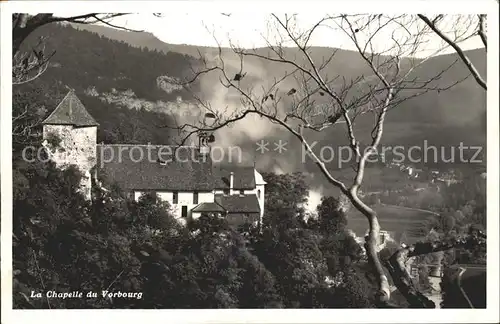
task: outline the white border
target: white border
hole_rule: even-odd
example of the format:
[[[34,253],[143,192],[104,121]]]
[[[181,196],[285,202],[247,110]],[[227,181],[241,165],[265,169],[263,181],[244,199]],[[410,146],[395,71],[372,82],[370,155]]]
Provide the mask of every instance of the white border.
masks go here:
[[[338,1],[267,1],[261,5],[255,5],[259,0],[249,1],[195,1],[173,1],[169,2],[149,1],[124,1],[120,2],[106,1],[35,1],[1,2],[1,38],[2,42],[1,61],[1,122],[0,126],[1,150],[1,203],[2,221],[1,231],[2,299],[2,323],[65,323],[69,320],[73,323],[105,322],[133,323],[167,321],[177,323],[234,323],[238,322],[251,323],[320,323],[343,322],[403,323],[446,322],[458,323],[487,322],[499,322],[498,306],[499,302],[498,288],[499,284],[499,239],[498,235],[499,223],[499,137],[498,62],[499,52],[498,47],[499,31],[498,1],[492,0],[459,1],[455,0],[425,1],[368,1],[364,0]],[[487,126],[487,143],[488,233],[488,306],[487,310],[393,310],[371,309],[348,310],[344,309],[288,310],[107,310],[36,310],[30,311],[12,310],[12,256],[11,245],[12,213],[11,108],[12,93],[11,78],[11,13],[33,11],[37,6],[40,12],[76,11],[81,12],[164,12],[198,10],[208,12],[220,12],[222,7],[227,12],[243,11],[248,13],[265,10],[269,12],[325,10],[349,12],[379,12],[382,8],[385,13],[419,13],[488,13],[488,85],[490,89],[487,96],[488,111]],[[150,7],[154,10],[143,10]]]

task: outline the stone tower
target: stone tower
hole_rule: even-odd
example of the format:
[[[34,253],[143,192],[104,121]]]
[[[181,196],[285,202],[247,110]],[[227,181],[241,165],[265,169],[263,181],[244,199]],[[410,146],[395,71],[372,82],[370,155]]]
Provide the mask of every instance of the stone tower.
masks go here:
[[[49,150],[51,160],[55,162],[58,167],[64,168],[70,165],[76,165],[83,175],[81,186],[81,191],[89,200],[91,196],[91,175],[97,162],[96,150],[97,138],[97,130],[98,124],[88,112],[73,90],[70,90],[56,108],[43,122],[43,145]]]

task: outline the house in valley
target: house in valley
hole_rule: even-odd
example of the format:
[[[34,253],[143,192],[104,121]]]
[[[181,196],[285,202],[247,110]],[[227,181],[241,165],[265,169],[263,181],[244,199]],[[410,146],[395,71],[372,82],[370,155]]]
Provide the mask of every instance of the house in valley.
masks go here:
[[[196,146],[175,146],[124,144],[97,144],[97,130],[99,125],[89,113],[73,91],[70,91],[56,108],[43,122],[44,145],[50,150],[50,157],[60,168],[72,164],[77,166],[84,176],[81,185],[81,191],[90,200],[93,180],[103,176],[115,182],[135,200],[145,193],[156,193],[159,198],[170,203],[174,216],[180,219],[198,218],[204,213],[216,213],[225,215],[230,223],[237,224],[244,222],[260,224],[262,220],[264,209],[265,182],[261,174],[253,167],[244,167],[224,168],[212,163],[210,146],[205,140]]]

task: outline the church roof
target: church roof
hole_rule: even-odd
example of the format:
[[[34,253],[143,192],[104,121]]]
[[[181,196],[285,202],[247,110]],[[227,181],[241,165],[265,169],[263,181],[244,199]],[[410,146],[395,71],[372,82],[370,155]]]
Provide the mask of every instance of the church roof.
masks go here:
[[[74,91],[70,90],[51,114],[44,120],[42,124],[49,125],[73,125],[78,127],[91,126],[97,126],[99,125],[96,121],[88,112],[82,103],[76,95]]]
[[[208,212],[224,212],[226,211],[223,207],[218,204],[214,202],[210,202],[212,203],[202,203],[198,205],[194,208],[193,207],[192,212],[201,212],[199,213]]]
[[[242,196],[238,195],[231,195],[227,196],[223,195],[216,195],[215,198],[216,202],[220,204],[225,209],[230,213],[260,213],[260,207],[256,194],[251,195],[246,195]]]
[[[199,155],[197,147],[183,146],[184,147],[170,146],[125,144],[121,145],[104,145],[97,145],[97,172],[102,173],[107,177],[115,181],[122,188],[128,190],[141,190],[200,191],[212,191],[214,186],[212,171],[212,164],[210,158],[204,158]]]
[[[230,172],[234,172],[233,189],[238,190],[250,190],[255,188],[256,186],[254,167],[240,167],[234,168],[226,167],[222,168],[218,167],[214,168],[215,184],[215,189],[229,189],[230,181]]]
[[[145,145],[131,144],[97,144],[97,172],[115,182],[122,188],[126,190],[146,191],[150,190],[181,191],[211,191],[215,189],[229,189],[229,182],[230,172],[234,172],[234,190],[252,190],[256,185],[254,167],[243,167],[223,168],[213,165],[209,155],[204,158],[199,153],[199,148],[192,146]],[[243,200],[243,205],[254,206],[253,202]],[[227,202],[231,207],[234,203],[231,197]]]

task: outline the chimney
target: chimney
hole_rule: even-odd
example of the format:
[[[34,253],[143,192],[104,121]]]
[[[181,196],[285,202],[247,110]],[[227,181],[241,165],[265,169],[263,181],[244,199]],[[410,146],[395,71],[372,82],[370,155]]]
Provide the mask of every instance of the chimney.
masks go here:
[[[234,194],[233,193],[234,183],[234,172],[231,171],[230,174],[230,195]]]
[[[199,151],[199,153],[203,156],[205,156],[209,154],[210,152],[210,148],[207,146],[200,146]]]
[[[210,152],[210,148],[208,144],[207,137],[208,136],[205,132],[201,132],[203,133],[200,133],[198,138],[199,142],[198,145],[199,149],[199,153],[203,156],[205,156],[209,154]]]

